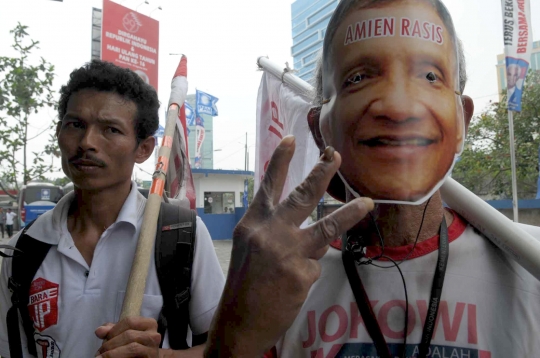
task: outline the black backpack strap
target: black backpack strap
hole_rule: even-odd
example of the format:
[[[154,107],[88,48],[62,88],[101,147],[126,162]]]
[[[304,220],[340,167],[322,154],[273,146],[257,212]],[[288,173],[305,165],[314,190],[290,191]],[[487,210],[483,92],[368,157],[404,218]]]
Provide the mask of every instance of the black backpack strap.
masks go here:
[[[29,353],[34,356],[38,356],[34,341],[34,326],[28,311],[29,293],[31,282],[49,251],[51,245],[34,239],[26,234],[26,232],[33,222],[26,226],[16,244],[16,248],[22,251],[22,254],[12,256],[12,273],[8,283],[8,287],[12,293],[11,299],[12,303],[12,307],[8,310],[6,321],[7,325],[9,346],[11,358],[23,358],[21,340],[19,328],[19,313],[20,315],[27,340]]]
[[[168,330],[169,344],[172,349],[179,350],[189,348],[186,339],[189,322],[189,309],[192,266],[196,233],[196,215],[194,211],[171,204],[161,203],[156,236],[155,259],[158,278],[163,298],[163,306],[158,323],[158,330],[162,337],[162,346],[165,331]]]

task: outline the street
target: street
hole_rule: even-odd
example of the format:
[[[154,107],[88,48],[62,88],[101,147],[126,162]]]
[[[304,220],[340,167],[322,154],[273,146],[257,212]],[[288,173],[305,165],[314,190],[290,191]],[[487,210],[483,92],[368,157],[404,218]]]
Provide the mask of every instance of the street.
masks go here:
[[[213,242],[216,253],[224,274],[227,277],[227,271],[229,266],[230,258],[232,247],[232,240],[215,240]]]

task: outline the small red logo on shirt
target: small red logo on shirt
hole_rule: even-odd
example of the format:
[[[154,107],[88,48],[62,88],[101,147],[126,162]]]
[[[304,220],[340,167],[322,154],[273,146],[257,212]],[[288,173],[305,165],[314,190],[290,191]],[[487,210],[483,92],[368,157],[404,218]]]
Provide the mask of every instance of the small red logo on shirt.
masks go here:
[[[52,337],[38,334],[39,333],[34,333],[34,338],[38,355],[39,356],[43,358],[60,358],[61,354],[61,351],[56,342]],[[41,352],[41,356],[39,354]]]
[[[42,278],[38,278],[33,281],[30,287],[28,308],[30,316],[33,320],[35,329],[41,332],[52,325],[56,325],[58,321],[58,295],[59,285],[48,281]]]

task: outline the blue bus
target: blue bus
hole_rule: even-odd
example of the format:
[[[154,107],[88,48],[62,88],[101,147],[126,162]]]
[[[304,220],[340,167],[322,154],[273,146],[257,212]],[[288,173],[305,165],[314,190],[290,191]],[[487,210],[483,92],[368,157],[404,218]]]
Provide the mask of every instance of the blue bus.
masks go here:
[[[53,208],[64,195],[63,187],[48,183],[29,183],[21,188],[18,198],[18,204],[20,216],[19,217],[22,227],[23,227],[44,213]]]

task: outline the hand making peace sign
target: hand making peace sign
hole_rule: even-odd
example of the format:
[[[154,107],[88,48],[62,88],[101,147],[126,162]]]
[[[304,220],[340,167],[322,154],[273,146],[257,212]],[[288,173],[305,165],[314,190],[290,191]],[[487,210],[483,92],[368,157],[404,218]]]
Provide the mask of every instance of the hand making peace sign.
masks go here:
[[[333,148],[328,147],[311,173],[285,200],[279,202],[286,179],[289,165],[294,153],[295,145],[294,137],[288,136],[283,139],[273,155],[259,190],[245,215],[234,230],[232,255],[225,289],[213,322],[207,345],[206,357],[260,357],[273,346],[294,321],[307,296],[309,289],[320,276],[321,268],[317,260],[324,256],[331,242],[362,219],[374,206],[372,199],[360,198],[351,201],[330,215],[304,229],[299,227],[315,208],[341,163],[341,157]]]

